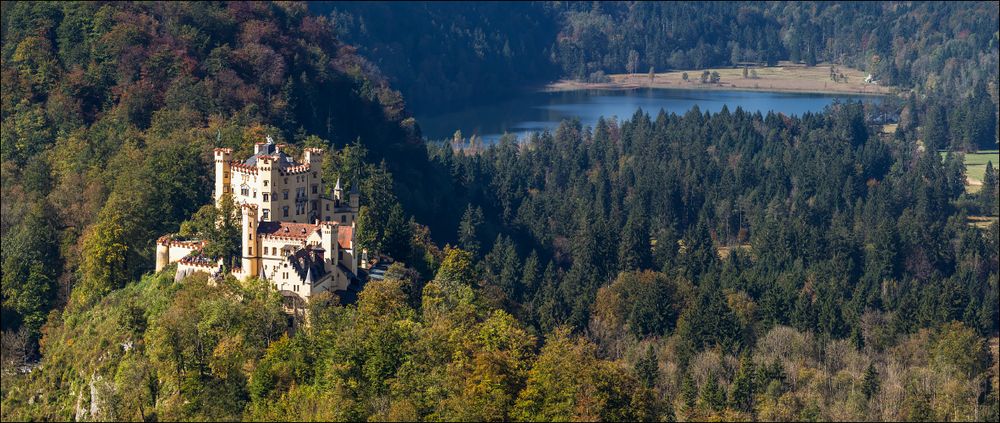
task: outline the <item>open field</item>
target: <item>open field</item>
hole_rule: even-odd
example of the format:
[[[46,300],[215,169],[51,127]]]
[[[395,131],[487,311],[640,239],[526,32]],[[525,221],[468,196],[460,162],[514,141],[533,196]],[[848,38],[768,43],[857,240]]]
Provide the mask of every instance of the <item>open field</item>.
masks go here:
[[[983,150],[976,153],[967,153],[964,157],[964,161],[967,179],[966,184],[966,192],[973,193],[978,192],[981,188],[987,162],[992,161],[995,169],[1000,163],[1000,150]],[[942,158],[947,153],[941,152]]]
[[[987,162],[992,161],[994,168],[1000,165],[1000,151],[996,150],[990,151],[982,151],[972,154],[966,154],[965,157],[964,162],[966,166],[967,175],[969,179],[975,179],[981,184],[985,171]]]
[[[719,258],[723,260],[728,259],[733,250],[740,250],[746,252],[751,252],[751,244],[748,243],[738,244],[739,245],[717,247],[717,254]]]
[[[981,229],[985,229],[989,227],[992,223],[998,220],[998,217],[992,216],[969,216],[967,219],[967,223],[971,226],[976,227]]]
[[[862,71],[842,66],[835,65],[836,71],[846,76],[846,82],[834,82],[830,77],[830,64],[822,64],[812,67],[782,61],[779,66],[769,67],[750,67],[758,74],[756,79],[742,77],[743,68],[715,68],[706,70],[719,72],[720,82],[716,84],[708,83],[702,84],[699,80],[703,70],[675,71],[655,74],[651,82],[648,73],[620,74],[609,75],[611,83],[590,83],[567,80],[562,80],[545,86],[547,91],[565,91],[583,89],[625,89],[649,87],[654,88],[749,90],[788,92],[872,94],[890,94],[894,92],[893,88],[863,82],[867,75]],[[689,75],[688,81],[682,80],[685,72]]]

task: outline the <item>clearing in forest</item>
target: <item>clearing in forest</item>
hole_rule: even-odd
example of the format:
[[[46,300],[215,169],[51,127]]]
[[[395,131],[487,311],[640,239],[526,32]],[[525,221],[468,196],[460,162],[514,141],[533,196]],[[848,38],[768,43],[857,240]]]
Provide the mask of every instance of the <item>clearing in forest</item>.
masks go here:
[[[964,158],[964,162],[966,170],[966,192],[971,193],[977,192],[981,189],[987,163],[992,161],[995,170],[1000,164],[1000,150],[982,150],[976,153],[965,153]],[[948,153],[941,152],[942,158]]]
[[[891,94],[895,90],[891,87],[865,82],[868,74],[863,71],[844,66],[825,63],[810,67],[789,62],[780,62],[778,66],[766,67],[747,66],[747,77],[743,77],[744,67],[718,68],[695,70],[680,70],[656,74],[651,79],[648,73],[618,74],[609,75],[611,82],[601,83],[594,83],[566,80],[559,81],[548,85],[546,91],[564,91],[582,89],[619,89],[646,88],[754,90],[784,92],[874,94]],[[701,83],[702,72],[719,72],[719,83]],[[836,76],[837,82],[831,75],[831,65]],[[685,72],[688,76],[687,82],[682,78]]]

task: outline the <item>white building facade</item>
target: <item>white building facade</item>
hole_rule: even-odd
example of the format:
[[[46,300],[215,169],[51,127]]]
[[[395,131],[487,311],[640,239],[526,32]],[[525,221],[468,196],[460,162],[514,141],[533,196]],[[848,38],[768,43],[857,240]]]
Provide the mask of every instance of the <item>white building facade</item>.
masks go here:
[[[258,143],[252,156],[243,161],[232,161],[232,149],[214,148],[215,182],[215,199],[217,206],[225,195],[230,194],[241,213],[241,254],[240,267],[230,271],[241,281],[255,276],[268,281],[285,298],[286,306],[297,308],[318,293],[342,291],[356,278],[360,258],[355,245],[355,227],[360,197],[355,185],[350,193],[345,194],[338,179],[331,196],[326,196],[321,175],[323,150],[306,147],[300,163],[281,151],[284,145],[273,143],[269,137],[267,142]],[[221,264],[201,256],[204,241],[177,241],[166,235],[157,241],[156,271],[171,263],[178,262],[177,279],[198,271],[221,276]]]

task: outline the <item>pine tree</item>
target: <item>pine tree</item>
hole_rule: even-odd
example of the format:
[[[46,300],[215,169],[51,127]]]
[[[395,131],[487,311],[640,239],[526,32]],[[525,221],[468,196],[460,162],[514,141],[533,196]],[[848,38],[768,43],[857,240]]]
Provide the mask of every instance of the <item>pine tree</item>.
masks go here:
[[[469,204],[464,213],[461,221],[459,225],[458,239],[459,245],[462,249],[471,253],[476,257],[479,257],[480,247],[480,227],[483,222],[483,213],[481,208]]]
[[[384,230],[382,244],[385,250],[385,253],[392,257],[401,258],[409,257],[410,242],[412,238],[412,230],[408,220],[404,217],[404,213],[401,205],[397,202],[391,206],[389,215]]]
[[[809,295],[804,292],[800,292],[793,309],[791,318],[792,326],[801,331],[816,331],[816,312],[812,301]]]
[[[698,391],[694,381],[690,373],[686,373],[683,379],[681,389],[681,395],[684,405],[687,410],[690,410],[694,408],[697,402],[698,395]]]
[[[618,251],[619,271],[626,271],[644,269],[649,267],[651,260],[651,253],[649,243],[650,238],[647,224],[637,211],[630,214],[622,231],[622,236]]]
[[[522,293],[522,299],[528,299],[533,297],[539,285],[541,278],[541,272],[538,254],[536,251],[532,250],[525,260],[522,273],[520,290]]]
[[[704,219],[700,219],[694,230],[688,233],[684,240],[684,253],[681,259],[685,269],[685,275],[693,282],[697,283],[701,275],[713,268],[718,261],[718,257],[712,239],[708,230],[708,226]]]
[[[971,104],[969,112],[966,116],[966,146],[969,151],[975,151],[981,149],[987,149],[996,148],[996,115],[993,104],[987,95],[980,94]],[[985,88],[983,90],[979,92],[985,92]]]
[[[521,264],[513,243],[509,237],[502,234],[497,238],[491,251],[484,257],[487,273],[485,284],[486,296],[494,302],[494,306],[501,307],[511,307],[513,302],[518,302],[521,294],[519,285]]]
[[[982,183],[982,187],[978,195],[981,207],[981,213],[988,215],[998,215],[998,176],[992,162],[988,160]]]
[[[946,113],[941,106],[936,104],[929,107],[927,114],[922,126],[923,136],[923,142],[926,149],[932,152],[939,149],[948,148],[949,144],[947,137],[949,132]]]
[[[710,409],[717,412],[722,411],[726,405],[726,396],[725,392],[718,383],[715,375],[710,373],[706,384],[703,388],[700,397],[701,403]]]
[[[687,309],[678,326],[678,331],[683,341],[687,342],[697,351],[717,345],[721,346],[725,352],[736,352],[740,350],[743,341],[739,320],[729,307],[717,280],[711,279],[699,288],[699,293],[693,304]]]
[[[649,345],[645,355],[639,358],[635,365],[635,371],[641,383],[647,388],[652,389],[656,384],[658,376],[658,361],[652,345]]]
[[[730,396],[730,403],[733,409],[745,412],[751,412],[754,408],[754,397],[757,388],[756,383],[756,370],[753,363],[748,355],[744,355],[741,361],[740,367],[733,382],[732,389]]]
[[[865,398],[870,400],[879,390],[879,385],[878,374],[876,369],[874,363],[870,363],[864,375],[862,390],[865,396]]]

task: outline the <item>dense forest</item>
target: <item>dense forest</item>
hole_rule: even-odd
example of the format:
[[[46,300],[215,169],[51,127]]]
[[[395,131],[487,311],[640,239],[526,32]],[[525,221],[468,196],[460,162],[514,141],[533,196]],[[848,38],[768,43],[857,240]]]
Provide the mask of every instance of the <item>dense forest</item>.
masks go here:
[[[311,16],[303,4],[213,3],[32,3],[3,3],[2,91],[2,216],[3,330],[20,331],[32,342],[37,339],[50,311],[77,300],[84,307],[151,270],[153,243],[160,234],[177,231],[181,222],[210,200],[211,148],[224,145],[245,156],[267,134],[298,146],[350,146],[363,142],[370,162],[384,161],[409,182],[426,152],[413,119],[408,118],[400,95],[389,88],[372,66],[334,38],[324,17]],[[382,168],[346,160],[332,160],[348,180],[366,177],[368,168],[380,178]],[[392,180],[365,191],[368,197],[387,198],[372,191],[392,192]],[[340,157],[359,157],[348,147]]]
[[[535,2],[312,2],[309,7],[318,14],[328,15],[338,37],[358,47],[359,53],[376,63],[386,74],[394,87],[405,87],[404,94],[408,104],[417,109],[455,108],[467,103],[495,98],[512,88],[546,82],[559,73],[559,67],[547,58],[558,30],[545,6]]]
[[[334,13],[312,14],[303,3],[4,3],[2,12],[2,221],[2,420],[675,420],[1000,420],[1000,263],[1000,225],[970,225],[969,216],[997,216],[998,177],[992,164],[978,193],[967,193],[961,151],[939,154],[934,148],[968,150],[996,145],[997,4],[688,4],[675,7],[634,3],[535,3],[516,6],[543,13],[496,19],[505,6],[339,5]],[[553,68],[572,76],[578,68],[572,48],[587,48],[583,69],[619,70],[621,48],[705,54],[710,66],[731,60],[735,37],[741,61],[783,59],[792,53],[858,65],[886,47],[867,36],[876,28],[894,33],[888,46],[900,83],[915,88],[899,100],[900,123],[893,133],[872,122],[879,111],[851,101],[798,117],[724,109],[719,113],[638,111],[627,120],[600,120],[593,129],[568,120],[555,131],[474,150],[425,143],[403,97],[424,72],[437,72],[420,95],[468,85],[506,59],[505,71],[525,67],[524,77],[490,76],[492,86],[539,79]],[[370,281],[350,305],[330,295],[310,299],[309,322],[289,331],[279,296],[263,280],[211,282],[202,274],[174,282],[173,266],[153,274],[152,243],[162,233],[205,230],[217,215],[209,194],[211,147],[230,147],[243,156],[267,134],[288,143],[290,152],[306,147],[328,148],[324,178],[343,178],[360,187],[359,242],[370,251],[398,258],[381,281]],[[652,30],[601,49],[573,43],[614,35],[592,25],[591,19],[672,26],[683,19],[704,39],[691,45],[685,32]],[[356,51],[373,56],[382,50],[411,69],[410,79],[383,75],[389,59],[363,59]],[[819,40],[786,41],[789,25],[826,24]],[[450,42],[407,59],[397,56],[436,43],[436,32],[449,32]],[[384,50],[389,30],[422,35]],[[477,70],[464,80],[449,77],[467,65]],[[436,16],[421,24],[394,25],[427,14]],[[760,28],[760,32],[737,34],[732,25]],[[532,39],[546,30],[561,42]],[[367,43],[357,50],[340,39]],[[478,44],[482,54],[463,56]]]
[[[377,64],[411,104],[419,108],[460,108],[465,103],[490,100],[516,92],[518,87],[529,87],[561,78],[594,80],[605,74],[737,66],[741,64],[772,64],[785,60],[804,64],[833,63],[865,70],[884,83],[917,91],[921,95],[939,95],[962,98],[971,95],[976,82],[997,80],[1000,59],[998,55],[998,2],[524,2],[456,5],[424,2],[373,5],[365,2],[322,2],[309,5],[319,14],[329,14],[340,37],[359,46],[360,53]]]

